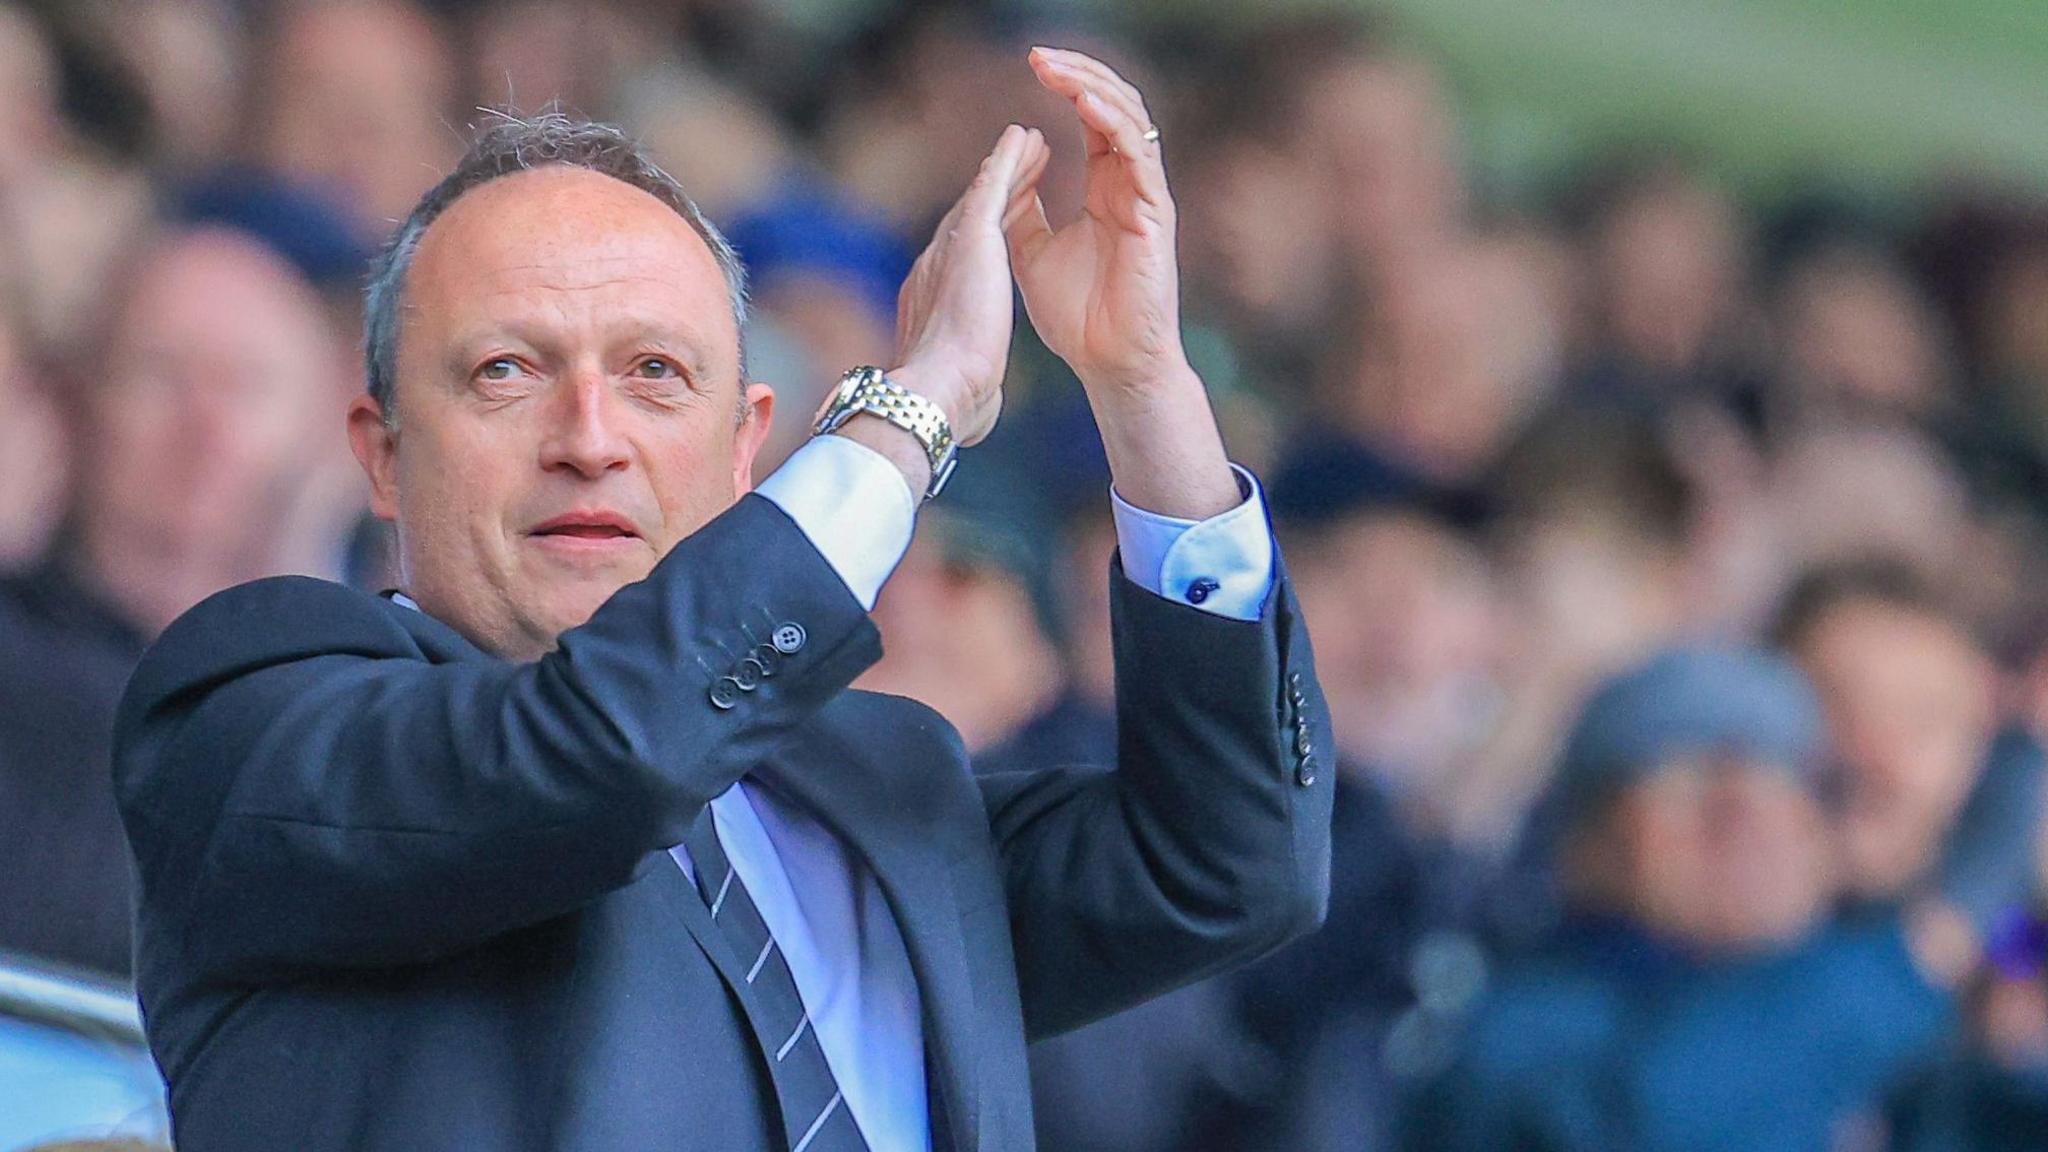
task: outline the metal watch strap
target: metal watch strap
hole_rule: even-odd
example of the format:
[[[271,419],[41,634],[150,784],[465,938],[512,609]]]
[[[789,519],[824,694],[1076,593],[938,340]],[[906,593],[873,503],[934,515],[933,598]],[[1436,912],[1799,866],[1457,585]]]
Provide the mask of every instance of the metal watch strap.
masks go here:
[[[813,432],[822,435],[836,430],[857,414],[872,414],[912,434],[925,450],[931,467],[931,478],[923,498],[934,498],[943,488],[956,463],[956,449],[950,425],[943,412],[933,402],[887,379],[878,367],[862,366],[849,370],[818,419]]]

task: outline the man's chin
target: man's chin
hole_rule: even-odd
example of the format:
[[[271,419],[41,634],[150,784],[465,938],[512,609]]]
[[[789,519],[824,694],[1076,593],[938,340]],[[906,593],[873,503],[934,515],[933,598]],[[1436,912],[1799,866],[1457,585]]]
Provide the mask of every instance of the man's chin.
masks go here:
[[[552,580],[538,598],[543,606],[532,616],[546,622],[549,631],[554,635],[582,625],[620,589],[644,577],[645,569],[632,570],[622,565],[614,569],[586,571]]]

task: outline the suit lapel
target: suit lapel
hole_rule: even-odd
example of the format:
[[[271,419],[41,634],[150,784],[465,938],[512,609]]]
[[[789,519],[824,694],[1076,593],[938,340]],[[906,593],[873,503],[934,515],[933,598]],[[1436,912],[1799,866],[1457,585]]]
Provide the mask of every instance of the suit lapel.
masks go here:
[[[740,959],[734,955],[725,935],[712,920],[700,894],[678,864],[664,852],[652,865],[655,875],[652,882],[670,910],[684,925],[697,945],[711,961],[740,1010],[756,1040],[766,1079],[776,1087],[778,1112],[787,1116],[793,1103],[781,1098],[781,1085],[766,1067],[766,1054],[773,1051],[782,1038],[770,1036],[763,1030]],[[777,1125],[783,1124],[782,1116],[778,1116]]]
[[[817,756],[799,764],[780,759],[765,766],[757,775],[805,807],[854,848],[874,872],[902,934],[919,988],[930,1074],[927,1082],[938,1089],[944,1114],[934,1126],[934,1149],[971,1150],[978,1147],[978,1111],[974,997],[949,861],[927,846],[934,842],[903,827],[903,813],[921,811],[930,805],[897,794],[898,777],[866,747],[857,748],[818,724]]]

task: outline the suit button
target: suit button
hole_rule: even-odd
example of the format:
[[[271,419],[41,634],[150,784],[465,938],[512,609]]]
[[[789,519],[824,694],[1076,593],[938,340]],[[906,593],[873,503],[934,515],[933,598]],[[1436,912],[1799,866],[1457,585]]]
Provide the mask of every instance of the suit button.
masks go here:
[[[729,710],[737,705],[741,690],[737,680],[729,675],[719,679],[712,687],[709,694],[711,703],[720,710]]]
[[[1288,677],[1288,686],[1298,694],[1302,685],[1302,677],[1300,672],[1291,672]]]
[[[773,677],[776,673],[779,662],[780,654],[770,642],[764,642],[755,646],[749,657],[760,665],[760,674],[763,679]]]
[[[1191,582],[1185,593],[1185,597],[1189,603],[1199,605],[1205,602],[1209,596],[1219,589],[1220,585],[1216,580],[1208,577],[1200,577]]]
[[[1310,757],[1314,751],[1314,746],[1310,738],[1310,734],[1306,728],[1300,728],[1297,732],[1295,744],[1296,751],[1299,756],[1305,758]]]
[[[771,637],[773,647],[779,652],[786,655],[795,653],[803,647],[807,638],[805,630],[799,624],[792,622],[784,622],[775,628]]]
[[[741,661],[730,678],[742,692],[753,692],[758,686],[765,673],[765,666],[750,656]]]
[[[1315,758],[1311,755],[1303,755],[1299,760],[1295,774],[1298,785],[1305,787],[1313,785],[1317,777],[1317,766]]]

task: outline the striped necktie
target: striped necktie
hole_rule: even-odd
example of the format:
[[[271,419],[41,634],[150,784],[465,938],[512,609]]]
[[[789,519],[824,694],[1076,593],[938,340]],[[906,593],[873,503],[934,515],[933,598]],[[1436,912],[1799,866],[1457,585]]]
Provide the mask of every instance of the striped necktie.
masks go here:
[[[786,959],[723,848],[708,806],[682,839],[692,860],[697,886],[715,922],[744,968],[763,1034],[785,1038],[767,1055],[779,1098],[790,1152],[868,1152],[868,1147],[851,1114],[817,1037]]]

